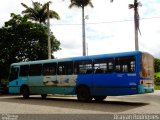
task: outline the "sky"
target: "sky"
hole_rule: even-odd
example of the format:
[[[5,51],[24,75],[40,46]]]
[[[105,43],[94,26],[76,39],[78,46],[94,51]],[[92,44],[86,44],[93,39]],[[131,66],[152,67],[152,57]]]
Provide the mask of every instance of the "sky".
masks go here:
[[[87,51],[87,55],[105,54],[112,53],[131,51],[135,51],[134,32],[134,23],[133,19],[134,14],[133,9],[128,9],[128,5],[133,3],[134,0],[116,0],[112,3],[110,3],[110,0],[91,0],[94,7],[92,8],[89,6],[85,8],[85,27]],[[82,17],[81,8],[75,8],[69,9],[68,7],[70,4],[70,0],[49,0],[53,2],[52,3],[49,8],[57,12],[60,16],[61,20],[52,19],[50,22],[51,26],[51,30],[55,36],[61,43],[61,50],[53,53],[56,58],[61,58],[77,56],[82,56]],[[139,9],[140,21],[140,27],[141,35],[139,35],[139,50],[151,53],[155,57],[160,58],[160,0],[139,0],[142,5]],[[25,9],[21,4],[23,2],[29,6],[33,6],[31,0],[2,0],[0,6],[0,27],[4,26],[4,22],[10,20],[10,13],[14,13],[19,14]],[[33,0],[34,2],[39,1],[37,2],[43,3],[48,2],[45,0]]]

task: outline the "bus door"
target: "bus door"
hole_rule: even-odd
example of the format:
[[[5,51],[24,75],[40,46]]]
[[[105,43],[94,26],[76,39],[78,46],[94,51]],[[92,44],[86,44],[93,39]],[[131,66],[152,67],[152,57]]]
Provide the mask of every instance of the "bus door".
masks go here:
[[[20,85],[24,84],[28,84],[29,76],[29,65],[20,65],[20,71],[19,75],[20,81]]]
[[[19,93],[18,84],[19,78],[18,80],[19,74],[19,66],[11,66],[10,70],[9,81],[9,93]]]

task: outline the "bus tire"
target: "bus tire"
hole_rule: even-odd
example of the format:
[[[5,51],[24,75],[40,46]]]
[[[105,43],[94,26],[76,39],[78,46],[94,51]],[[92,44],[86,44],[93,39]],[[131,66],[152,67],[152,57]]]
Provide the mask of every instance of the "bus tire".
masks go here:
[[[90,94],[89,88],[85,86],[81,86],[77,88],[77,97],[78,101],[83,102],[89,102],[93,99],[92,98]]]
[[[103,101],[106,97],[107,96],[94,96],[95,101],[99,102]]]
[[[46,99],[47,95],[48,94],[41,94],[42,99]]]
[[[21,93],[22,93],[24,99],[28,99],[30,94],[29,92],[29,88],[27,86],[23,86],[22,89]]]

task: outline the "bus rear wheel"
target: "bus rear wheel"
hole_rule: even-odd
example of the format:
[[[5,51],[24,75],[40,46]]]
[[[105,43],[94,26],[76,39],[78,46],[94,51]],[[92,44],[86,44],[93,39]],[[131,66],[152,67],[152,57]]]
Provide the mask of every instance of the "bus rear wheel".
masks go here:
[[[26,86],[25,85],[22,89],[22,94],[24,99],[28,99],[29,97],[29,88]]]
[[[96,96],[94,97],[95,101],[99,102],[104,100],[106,97],[107,96]]]
[[[46,99],[47,95],[48,94],[41,94],[42,99]]]
[[[82,86],[78,88],[77,91],[77,95],[78,101],[85,102],[89,102],[93,99],[92,98],[90,94],[89,88],[85,87],[86,86]]]

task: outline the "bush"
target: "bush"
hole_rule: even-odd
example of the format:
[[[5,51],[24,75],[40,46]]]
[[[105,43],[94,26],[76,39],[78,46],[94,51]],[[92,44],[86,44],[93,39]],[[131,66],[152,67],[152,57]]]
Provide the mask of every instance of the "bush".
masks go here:
[[[160,72],[160,59],[156,58],[154,60],[154,66],[155,72]]]
[[[7,84],[0,84],[0,94],[7,94],[8,93],[8,89]]]
[[[156,86],[160,86],[160,77],[155,76],[154,79],[155,77],[155,84]]]

